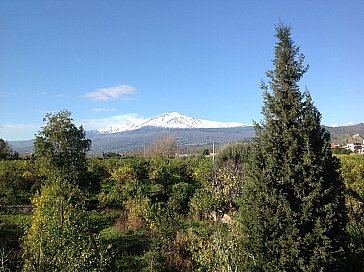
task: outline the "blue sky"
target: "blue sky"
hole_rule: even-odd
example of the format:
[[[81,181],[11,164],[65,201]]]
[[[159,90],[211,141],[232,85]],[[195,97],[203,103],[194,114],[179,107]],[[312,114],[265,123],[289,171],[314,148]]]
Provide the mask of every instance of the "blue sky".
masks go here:
[[[322,123],[328,125],[341,125],[364,122],[364,110],[362,99],[364,80],[364,1],[335,1],[331,0],[315,1],[242,1],[173,0],[165,1],[95,1],[91,0],[57,1],[22,1],[0,1],[0,137],[9,140],[20,140],[33,138],[42,125],[42,120],[46,113],[66,109],[71,111],[75,122],[83,125],[87,129],[94,129],[137,119],[153,117],[165,112],[175,111],[198,118],[219,121],[250,123],[261,120],[262,94],[259,85],[267,70],[272,68],[274,42],[274,25],[280,20],[292,26],[294,40],[300,47],[310,68],[300,85],[309,89],[316,105],[323,116]]]

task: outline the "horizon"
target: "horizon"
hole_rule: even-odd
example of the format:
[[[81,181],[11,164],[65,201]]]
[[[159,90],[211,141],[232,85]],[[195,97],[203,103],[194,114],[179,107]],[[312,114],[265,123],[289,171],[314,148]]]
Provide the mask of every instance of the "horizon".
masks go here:
[[[162,113],[177,112],[200,119],[222,122],[252,123],[262,121],[261,113],[263,98],[259,85],[267,70],[272,69],[275,41],[275,26],[280,20],[292,27],[292,38],[306,58],[305,63],[311,67],[300,82],[301,92],[306,88],[310,91],[315,105],[322,115],[321,125],[338,126],[363,123],[364,109],[359,98],[364,85],[363,70],[364,56],[363,1],[306,1],[300,4],[284,0],[272,2],[263,0],[238,2],[204,1],[121,1],[112,0],[107,2],[78,0],[70,2],[38,0],[32,2],[16,0],[0,2],[0,32],[4,40],[0,45],[0,137],[7,141],[30,140],[42,128],[45,114],[67,109],[71,112],[75,123],[84,127],[88,131],[155,117]]]
[[[146,126],[142,126],[134,129],[130,129],[119,131],[107,131],[110,127],[105,127],[101,129],[89,130],[84,129],[86,133],[94,133],[96,132],[100,134],[114,134],[126,132],[130,132],[136,130],[142,129],[146,127],[154,127],[164,129],[184,129],[188,130],[192,128],[181,127],[175,126],[177,127],[173,127],[154,125],[148,125]],[[167,114],[167,115],[176,113],[180,114],[184,117],[187,117],[200,120],[201,121],[216,122],[212,120],[207,120],[196,118],[192,116],[188,116],[178,112],[169,112],[167,113],[162,113],[157,116],[152,117],[147,119],[142,119],[135,121],[135,123],[129,122],[131,123],[125,123],[125,125],[135,124],[139,124],[150,121],[153,119],[160,117]],[[238,123],[242,126],[219,127],[202,127],[200,128],[196,127],[192,129],[203,129],[207,128],[214,129],[219,129],[245,127],[254,127],[254,124]],[[364,124],[363,122],[355,124],[339,125],[326,125],[320,124],[329,128],[346,127],[355,126],[359,125]],[[27,139],[19,140],[10,140],[7,142],[19,142],[34,141],[35,137]],[[223,123],[227,124],[236,122],[217,122],[219,123]],[[76,124],[74,125],[85,127],[81,124]],[[106,129],[104,132],[103,129]]]

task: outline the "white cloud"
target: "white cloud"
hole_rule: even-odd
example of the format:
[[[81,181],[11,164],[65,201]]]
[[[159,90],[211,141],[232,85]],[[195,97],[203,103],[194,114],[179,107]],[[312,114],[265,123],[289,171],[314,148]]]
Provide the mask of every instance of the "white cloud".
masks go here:
[[[84,120],[80,121],[80,122],[86,130],[95,130],[97,129],[111,127],[116,125],[120,125],[134,123],[138,123],[147,120],[137,114],[130,113],[130,114],[117,115],[115,116],[105,118],[101,118]]]
[[[74,120],[75,124],[78,128],[81,124],[85,130],[96,130],[102,128],[106,128],[118,125],[124,125],[132,123],[140,123],[147,120],[146,119],[137,114],[132,113],[126,114],[113,116],[104,118],[88,119],[84,120]],[[44,123],[15,124],[5,123],[0,123],[0,138],[10,141],[25,140],[34,139],[34,135],[38,133],[44,125]]]
[[[135,93],[136,89],[134,87],[127,85],[118,85],[112,87],[106,88],[102,88],[98,89],[95,91],[86,93],[83,97],[88,98],[92,100],[102,101],[114,99],[121,98],[125,99],[126,97],[131,95]]]
[[[358,124],[354,122],[350,122],[345,125],[346,126],[352,126]]]
[[[147,120],[137,114],[131,113],[127,114],[113,116],[104,118],[89,119],[83,120],[74,120],[75,124],[78,128],[81,124],[85,130],[96,130],[102,128],[113,127],[111,126],[142,122]],[[36,137],[34,135],[38,133],[44,125],[44,123],[15,124],[5,123],[0,123],[0,138],[10,141],[25,140],[33,139]]]
[[[98,112],[111,112],[116,110],[113,108],[93,108],[93,111]]]
[[[337,124],[331,124],[328,126],[332,127],[347,126],[351,126],[356,125],[359,123],[357,122],[349,122],[345,124],[339,124],[341,125]]]
[[[6,124],[2,123],[4,124],[0,124],[0,128],[12,129],[16,129],[33,128],[38,128],[42,125],[40,123],[36,123],[22,124],[16,124],[4,123]]]
[[[0,124],[0,138],[3,138],[10,141],[22,140],[26,140],[33,139],[35,134],[41,129],[42,124],[40,123],[18,124],[12,124],[7,123],[3,124]]]

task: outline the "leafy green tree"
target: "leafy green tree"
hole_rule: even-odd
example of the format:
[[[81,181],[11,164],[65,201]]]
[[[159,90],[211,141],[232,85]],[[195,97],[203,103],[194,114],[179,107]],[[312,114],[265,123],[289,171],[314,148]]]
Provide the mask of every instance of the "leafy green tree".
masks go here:
[[[23,271],[102,271],[107,270],[108,260],[104,251],[99,246],[97,238],[93,235],[85,205],[85,194],[78,185],[86,186],[84,182],[88,179],[87,170],[86,153],[89,149],[91,142],[85,138],[85,133],[82,127],[78,128],[74,125],[68,111],[62,111],[55,114],[47,114],[45,120],[47,124],[38,134],[35,141],[35,157],[46,170],[47,180],[33,200],[34,211],[31,225],[25,234],[23,245],[25,265]]]
[[[74,185],[61,179],[58,179],[43,186],[42,191],[34,197],[33,202],[34,209],[31,227],[27,231],[23,241],[24,257],[24,271],[107,271],[107,267],[110,260],[107,256],[106,251],[101,248],[97,238],[92,232],[89,218],[85,206],[85,200],[83,192]]]
[[[0,161],[0,205],[19,204],[29,204],[31,197],[35,190],[37,186],[38,180],[43,179],[39,175],[34,165],[31,161],[21,160],[14,160],[10,161]]]
[[[1,138],[0,139],[0,160],[4,160],[13,159],[14,157],[17,158],[18,154],[12,150],[12,148],[10,144],[6,141]]]
[[[48,113],[44,119],[47,123],[36,136],[34,147],[35,151],[34,155],[37,160],[42,162],[48,170],[54,174],[62,177],[79,184],[85,185],[85,174],[87,171],[86,152],[90,150],[91,145],[91,141],[85,138],[85,132],[82,126],[78,128],[72,123],[71,112],[64,110],[54,114]]]
[[[192,178],[197,181],[198,186],[190,202],[191,216],[198,219],[209,217],[211,212],[216,210],[216,200],[211,198],[213,187],[212,189],[213,169],[213,163],[210,157],[195,157],[189,160],[190,168]]]
[[[238,204],[237,201],[241,195],[243,186],[246,176],[245,172],[250,156],[250,147],[244,143],[236,143],[226,145],[220,149],[217,156],[214,164],[210,159],[199,159],[200,167],[195,167],[194,171],[192,174],[199,182],[199,187],[190,204],[192,215],[196,216],[200,218],[204,216],[210,217],[212,213],[222,216],[225,213],[229,213],[237,211]]]
[[[339,156],[341,163],[341,171],[346,187],[346,204],[348,208],[349,222],[348,227],[348,231],[350,235],[350,247],[351,257],[350,261],[353,271],[364,271],[364,157],[361,155],[356,155],[352,154],[350,155],[341,155]]]
[[[307,91],[303,95],[300,91],[298,83],[308,69],[303,63],[304,57],[291,38],[291,28],[280,23],[276,28],[276,36],[278,40],[275,47],[274,70],[268,71],[269,85],[262,83],[264,94],[264,105],[262,111],[265,120],[256,126],[257,135],[255,139],[253,157],[249,167],[249,177],[243,188],[240,217],[242,225],[246,260],[244,269],[248,271],[346,271],[345,258],[346,242],[345,229],[347,222],[344,194],[344,186],[339,171],[339,162],[332,154],[329,146],[330,136],[320,125],[321,115],[313,104],[311,97]]]
[[[250,156],[250,147],[244,143],[235,143],[233,144],[228,144],[221,149],[215,161],[215,173],[210,188],[210,195],[215,199],[218,204],[218,210],[225,213],[232,210],[235,210],[237,206],[237,199],[241,196],[243,184],[244,184],[246,173],[245,173]]]
[[[152,185],[153,196],[151,198],[153,203],[162,202],[167,202],[169,197],[172,192],[172,185],[183,182],[189,183],[190,179],[189,175],[185,161],[178,159],[173,159],[161,157],[155,157],[150,160],[149,177],[150,182]]]
[[[119,207],[126,206],[127,201],[134,198],[143,198],[147,193],[145,192],[149,191],[150,183],[148,180],[148,163],[143,158],[141,159],[134,158],[132,159],[123,160],[109,168],[108,171],[108,176],[102,183],[102,188],[101,192],[98,196],[99,202],[104,207],[110,206]],[[107,162],[110,162],[109,158]],[[104,174],[105,178],[107,175]]]

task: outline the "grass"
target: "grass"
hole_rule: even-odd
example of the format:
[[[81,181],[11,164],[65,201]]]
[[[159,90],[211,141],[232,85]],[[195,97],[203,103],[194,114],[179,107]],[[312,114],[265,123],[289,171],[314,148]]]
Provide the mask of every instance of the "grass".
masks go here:
[[[24,230],[29,226],[31,219],[31,215],[19,214],[0,214],[0,233],[1,247],[10,249],[12,248],[19,249],[19,240],[24,233]]]
[[[19,214],[15,214],[1,213],[0,216],[0,261],[2,265],[0,268],[1,271],[20,271],[22,264],[21,251],[20,244],[20,240],[23,235],[25,230],[30,224],[31,219],[31,215]]]
[[[120,211],[115,210],[111,210],[99,211],[94,210],[89,212],[90,222],[94,231],[98,233],[99,232],[115,224],[115,223],[117,219],[120,215]]]
[[[112,226],[105,229],[100,232],[100,237],[103,244],[108,245],[112,245],[111,249],[114,255],[115,259],[114,267],[115,271],[138,271],[145,266],[145,260],[144,256],[145,252],[149,249],[149,239],[146,234],[144,230],[132,231],[122,231]]]

